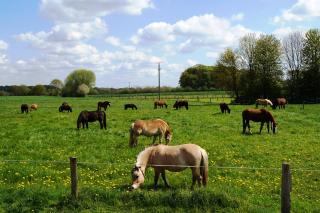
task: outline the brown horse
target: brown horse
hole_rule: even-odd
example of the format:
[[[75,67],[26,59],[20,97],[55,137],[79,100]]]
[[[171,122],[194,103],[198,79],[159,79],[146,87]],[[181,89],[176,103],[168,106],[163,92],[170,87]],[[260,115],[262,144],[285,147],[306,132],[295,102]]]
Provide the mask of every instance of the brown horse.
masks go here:
[[[92,122],[99,121],[100,125],[100,129],[106,129],[106,115],[104,111],[81,111],[79,115],[77,121],[77,125],[78,131],[82,123],[82,127],[85,128],[85,125],[88,130],[88,122]]]
[[[262,106],[267,107],[267,105],[273,106],[273,103],[268,99],[257,99],[256,102],[256,108],[258,108],[258,105],[264,105]]]
[[[38,109],[38,105],[36,104],[31,104],[30,108],[30,112],[32,110],[37,110]]]
[[[156,100],[154,103],[154,109],[157,109],[158,105],[160,108],[163,108],[164,105],[166,109],[168,105],[167,105],[165,101],[161,100]]]
[[[159,143],[161,143],[164,136],[167,145],[171,140],[172,138],[172,132],[169,126],[164,120],[160,119],[155,119],[153,120],[137,120],[133,123],[131,125],[130,129],[130,133],[129,146],[132,147],[136,146],[138,142],[137,138],[141,135],[148,136],[153,136],[153,144],[155,143],[157,136],[159,139]]]
[[[273,105],[272,108],[275,109],[276,109],[278,106],[280,110],[282,108],[285,109],[285,107],[286,103],[287,105],[287,100],[284,98],[277,98],[273,100],[272,101]]]
[[[105,102],[98,102],[97,106],[98,104],[97,110],[100,111],[101,111],[101,108],[104,108],[105,111],[108,107],[109,106],[110,107],[111,106],[111,102],[107,101],[103,101]]]
[[[243,126],[243,134],[245,133],[246,127],[248,127],[250,134],[251,132],[249,122],[251,120],[255,122],[261,122],[260,129],[260,135],[264,124],[265,123],[267,123],[268,134],[269,132],[269,124],[271,121],[271,128],[274,134],[275,132],[276,134],[276,123],[271,113],[268,111],[264,109],[247,109],[242,112]]]
[[[132,171],[132,182],[131,189],[136,189],[140,187],[140,185],[144,183],[146,169],[149,167],[153,167],[155,172],[154,181],[154,188],[157,188],[157,185],[160,174],[167,188],[169,186],[166,179],[165,174],[165,170],[173,172],[179,172],[189,167],[192,171],[192,189],[197,181],[200,188],[201,185],[206,186],[208,179],[208,156],[206,151],[199,146],[194,144],[184,144],[182,145],[174,146],[160,145],[152,146],[147,148],[143,151],[139,153],[136,163]]]
[[[173,108],[177,109],[175,110],[182,108],[180,107],[185,107],[187,111],[189,107],[188,101],[186,100],[177,100],[173,106]]]
[[[230,109],[226,103],[220,103],[220,107],[221,113],[225,113],[225,115],[227,111],[230,115],[231,110]]]
[[[72,112],[72,108],[71,107],[67,102],[63,102],[61,106],[59,108],[59,112],[68,111],[68,112]]]
[[[25,113],[23,112],[28,113],[29,111],[29,106],[26,104],[22,104],[21,107],[21,113]]]

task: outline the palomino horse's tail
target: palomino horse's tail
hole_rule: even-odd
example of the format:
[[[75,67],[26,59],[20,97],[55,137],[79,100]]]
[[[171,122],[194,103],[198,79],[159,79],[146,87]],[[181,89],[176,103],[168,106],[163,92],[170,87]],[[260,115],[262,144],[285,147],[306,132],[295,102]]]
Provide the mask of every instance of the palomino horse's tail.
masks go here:
[[[208,156],[205,150],[201,149],[201,156],[200,169],[200,173],[202,177],[202,185],[205,186],[206,186],[206,185],[208,181]]]

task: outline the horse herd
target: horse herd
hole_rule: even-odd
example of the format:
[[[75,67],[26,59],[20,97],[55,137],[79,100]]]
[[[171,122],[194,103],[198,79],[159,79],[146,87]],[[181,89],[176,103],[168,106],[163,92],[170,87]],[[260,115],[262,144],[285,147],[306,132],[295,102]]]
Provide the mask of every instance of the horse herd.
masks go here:
[[[184,144],[176,146],[166,146],[172,139],[172,130],[167,122],[161,119],[153,119],[151,120],[137,120],[131,124],[129,131],[129,146],[133,147],[137,146],[139,136],[144,135],[144,136],[153,137],[153,145],[140,152],[137,157],[136,163],[131,172],[132,178],[132,184],[130,189],[137,189],[144,182],[145,176],[145,172],[148,167],[153,167],[155,172],[154,181],[154,186],[156,189],[160,174],[164,182],[165,186],[169,186],[166,179],[165,171],[178,172],[190,167],[192,171],[192,189],[197,181],[199,186],[207,184],[208,176],[208,155],[204,149],[195,144]],[[284,109],[287,102],[284,98],[278,98],[272,101],[265,99],[256,99],[256,109],[246,109],[242,111],[243,134],[246,134],[246,127],[251,134],[249,121],[260,122],[260,134],[265,123],[269,132],[270,123],[272,132],[276,134],[276,123],[274,118],[268,110],[264,109],[257,109],[260,104],[266,107],[269,105],[274,109],[277,107]],[[88,127],[88,122],[99,121],[101,129],[106,129],[106,115],[105,110],[112,105],[109,101],[98,102],[96,111],[81,111],[77,120],[77,129]],[[178,100],[174,103],[173,108],[178,109],[183,107],[187,110],[190,108],[187,100]],[[59,112],[67,111],[72,112],[71,106],[64,101],[59,108]],[[164,100],[154,101],[154,109],[168,107]],[[221,113],[231,112],[227,103],[220,103],[220,107]],[[21,113],[28,113],[29,107],[27,104],[21,104]],[[125,104],[123,109],[137,109],[136,104]],[[35,110],[39,107],[35,104],[31,104],[30,110]],[[161,144],[164,138],[166,145]],[[157,139],[158,137],[158,144],[154,145]]]

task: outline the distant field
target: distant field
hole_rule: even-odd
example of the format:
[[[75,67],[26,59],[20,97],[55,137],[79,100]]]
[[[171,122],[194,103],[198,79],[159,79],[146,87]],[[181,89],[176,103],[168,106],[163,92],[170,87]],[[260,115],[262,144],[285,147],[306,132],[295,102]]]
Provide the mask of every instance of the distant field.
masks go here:
[[[145,212],[149,211],[164,212],[173,211],[208,212],[212,211],[233,212],[279,212],[280,202],[281,162],[285,161],[290,163],[292,170],[292,212],[320,212],[320,140],[320,105],[308,105],[302,110],[300,105],[288,105],[286,110],[271,110],[278,124],[278,134],[272,135],[263,130],[262,135],[258,134],[259,124],[251,124],[253,135],[242,135],[241,113],[243,109],[255,106],[231,106],[231,114],[222,115],[217,105],[197,106],[210,102],[210,97],[203,97],[198,102],[197,98],[192,100],[190,110],[172,110],[173,99],[169,99],[169,109],[153,109],[153,99],[136,98],[100,97],[76,98],[44,97],[0,97],[0,212],[30,212],[34,211],[53,212],[83,212],[122,211]],[[191,191],[191,170],[186,170],[180,173],[167,173],[167,179],[172,188],[165,190],[161,179],[159,190],[153,192],[153,169],[147,170],[145,184],[141,189],[134,192],[127,192],[131,177],[130,172],[136,160],[136,155],[152,142],[152,138],[140,137],[137,148],[129,148],[128,143],[129,135],[128,130],[131,123],[136,119],[150,119],[153,118],[162,118],[168,122],[173,130],[172,145],[187,143],[196,143],[209,152],[209,185],[205,188]],[[97,101],[106,100],[111,101],[111,108],[107,109],[107,130],[100,130],[98,123],[89,124],[89,130],[76,130],[76,119],[81,110],[95,110]],[[78,158],[79,188],[79,201],[70,200],[70,180],[69,159],[70,155]],[[21,103],[39,103],[39,110],[26,115],[19,112]],[[59,113],[58,108],[63,101],[70,103],[74,111],[70,113]],[[138,110],[123,110],[123,104],[129,102],[136,103]],[[217,98],[211,97],[211,103],[230,102],[230,98],[225,97]]]

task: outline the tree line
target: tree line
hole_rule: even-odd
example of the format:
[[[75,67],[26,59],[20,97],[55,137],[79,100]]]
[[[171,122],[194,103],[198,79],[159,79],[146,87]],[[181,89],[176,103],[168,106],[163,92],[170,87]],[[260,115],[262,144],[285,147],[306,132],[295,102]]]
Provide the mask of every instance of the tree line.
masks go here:
[[[247,100],[249,103],[257,98],[271,98],[283,96],[287,97],[291,102],[300,102],[304,100],[315,100],[320,98],[320,33],[319,29],[311,29],[304,34],[300,32],[292,32],[281,40],[272,35],[262,35],[258,36],[254,33],[248,34],[240,39],[237,48],[234,49],[228,48],[220,54],[215,66],[196,65],[187,69],[181,74],[179,82],[181,87],[185,88],[200,89],[214,88],[232,91],[237,101]]]

